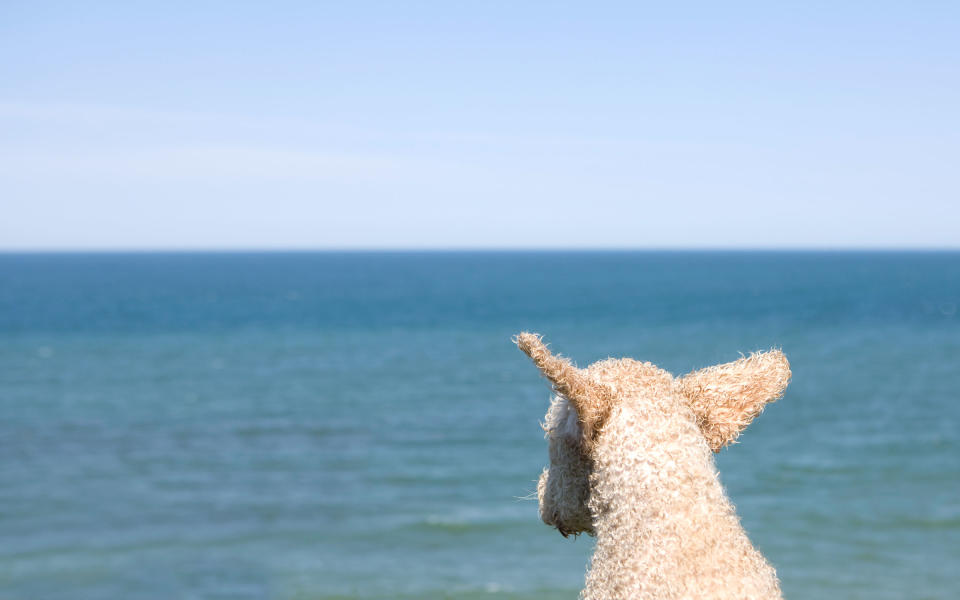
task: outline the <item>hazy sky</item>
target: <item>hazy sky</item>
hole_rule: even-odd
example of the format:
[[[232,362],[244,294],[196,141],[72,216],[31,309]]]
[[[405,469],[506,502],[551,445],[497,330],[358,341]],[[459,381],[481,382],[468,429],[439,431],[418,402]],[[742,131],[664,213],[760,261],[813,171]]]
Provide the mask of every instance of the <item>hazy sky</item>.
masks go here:
[[[960,2],[700,3],[366,2],[271,2],[43,3],[3,1],[0,5],[0,249],[99,248],[700,247],[960,246]]]

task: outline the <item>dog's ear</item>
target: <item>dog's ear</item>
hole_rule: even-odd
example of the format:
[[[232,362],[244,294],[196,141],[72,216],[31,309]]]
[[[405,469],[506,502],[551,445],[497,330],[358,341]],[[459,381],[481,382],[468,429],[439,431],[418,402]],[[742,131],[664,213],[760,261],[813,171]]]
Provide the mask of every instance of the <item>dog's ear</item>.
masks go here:
[[[678,381],[697,417],[698,423],[711,449],[715,452],[736,440],[740,433],[764,408],[766,404],[781,397],[789,382],[791,373],[788,361],[780,350],[771,350],[729,363],[714,366],[690,373]]]
[[[577,412],[583,435],[583,442],[588,450],[592,447],[597,433],[603,425],[613,406],[615,397],[612,389],[605,385],[594,381],[581,370],[577,368],[567,359],[551,353],[538,334],[523,332],[516,336],[513,340],[523,352],[529,356],[540,371],[551,383],[556,392],[566,398]]]

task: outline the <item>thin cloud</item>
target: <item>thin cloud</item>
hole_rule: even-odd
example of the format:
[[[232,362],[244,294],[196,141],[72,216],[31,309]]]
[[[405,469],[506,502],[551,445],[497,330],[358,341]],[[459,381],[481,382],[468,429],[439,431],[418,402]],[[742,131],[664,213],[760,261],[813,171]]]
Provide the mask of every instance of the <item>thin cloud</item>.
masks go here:
[[[202,145],[153,148],[129,148],[107,151],[79,147],[51,150],[26,150],[10,147],[0,148],[0,176],[16,179],[56,176],[92,180],[100,179],[123,180],[218,180],[349,181],[366,180],[407,182],[431,177],[439,171],[463,168],[459,165],[435,160],[387,154],[356,154],[327,151],[231,145]]]

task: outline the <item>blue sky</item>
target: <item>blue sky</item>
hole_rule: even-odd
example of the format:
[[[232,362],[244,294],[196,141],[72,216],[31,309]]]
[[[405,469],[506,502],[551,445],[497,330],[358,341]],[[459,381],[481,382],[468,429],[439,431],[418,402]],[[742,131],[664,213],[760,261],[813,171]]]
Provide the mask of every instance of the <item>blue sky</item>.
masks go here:
[[[959,3],[527,3],[511,2],[177,3],[42,3],[6,1],[0,12],[0,249],[648,247],[957,247],[960,243],[960,13]]]

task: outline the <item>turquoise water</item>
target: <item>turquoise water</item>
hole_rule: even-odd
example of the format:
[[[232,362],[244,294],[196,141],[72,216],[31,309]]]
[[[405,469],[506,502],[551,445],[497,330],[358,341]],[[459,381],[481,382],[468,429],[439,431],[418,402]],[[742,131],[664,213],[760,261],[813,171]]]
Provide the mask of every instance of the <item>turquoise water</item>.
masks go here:
[[[0,255],[0,597],[5,599],[292,598],[575,598],[593,540],[564,538],[538,521],[536,503],[526,499],[547,456],[538,423],[548,403],[548,388],[508,338],[521,329],[540,331],[559,350],[583,364],[614,354],[651,360],[676,373],[734,359],[741,353],[780,345],[792,361],[794,379],[784,399],[769,408],[735,446],[717,457],[723,479],[754,542],[777,568],[788,599],[956,598],[960,565],[960,253],[320,253],[262,254]]]

